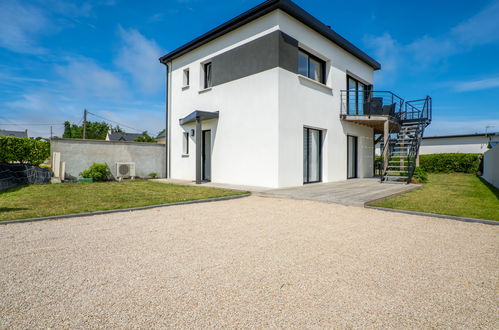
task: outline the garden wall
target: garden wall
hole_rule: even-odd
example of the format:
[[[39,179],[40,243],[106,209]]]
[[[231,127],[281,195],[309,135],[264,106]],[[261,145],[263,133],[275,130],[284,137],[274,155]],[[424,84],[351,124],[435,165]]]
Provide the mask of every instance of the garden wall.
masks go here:
[[[490,183],[499,189],[499,144],[489,150],[484,154],[483,165],[483,178]]]
[[[165,144],[135,142],[117,141],[92,140],[70,139],[62,139],[58,138],[51,141],[51,152],[59,152],[61,162],[65,162],[65,172],[66,178],[77,178],[81,172],[87,169],[94,163],[106,163],[109,167],[113,176],[116,177],[116,162],[134,162],[136,170],[136,177],[146,177],[153,172],[157,173],[158,177],[164,177],[166,165]]]

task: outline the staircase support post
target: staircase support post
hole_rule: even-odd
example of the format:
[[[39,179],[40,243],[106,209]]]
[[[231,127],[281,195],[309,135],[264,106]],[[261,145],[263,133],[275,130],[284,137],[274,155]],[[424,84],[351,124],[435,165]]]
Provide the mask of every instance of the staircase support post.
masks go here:
[[[387,119],[384,123],[384,141],[383,160],[384,161],[383,168],[383,174],[385,174],[387,170],[388,166],[388,162],[389,136],[390,132],[389,131],[389,120]]]

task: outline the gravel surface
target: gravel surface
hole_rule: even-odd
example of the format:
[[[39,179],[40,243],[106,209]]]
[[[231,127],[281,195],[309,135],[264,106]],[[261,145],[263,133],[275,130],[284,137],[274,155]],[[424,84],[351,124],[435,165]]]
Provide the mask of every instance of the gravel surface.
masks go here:
[[[0,225],[0,328],[79,328],[254,327],[417,328],[499,328],[498,277],[499,227],[316,202],[251,196],[243,199],[42,222]]]

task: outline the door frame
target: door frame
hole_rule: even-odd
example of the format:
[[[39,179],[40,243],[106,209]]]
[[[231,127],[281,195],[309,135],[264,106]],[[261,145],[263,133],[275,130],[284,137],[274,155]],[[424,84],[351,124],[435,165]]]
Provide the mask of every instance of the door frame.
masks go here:
[[[202,174],[201,176],[203,181],[211,181],[211,175],[212,171],[211,170],[212,164],[211,160],[212,152],[212,132],[211,128],[206,130],[202,130],[201,154],[202,164],[202,168],[201,166],[202,172],[201,170]],[[209,147],[210,147],[209,153],[210,161],[209,175],[209,179],[207,179],[205,165],[206,159],[207,153],[206,155],[205,142],[205,133],[206,133],[209,132],[210,136],[210,143]]]
[[[322,182],[323,156],[323,140],[322,142],[323,136],[323,130],[315,128],[307,127],[303,127],[303,135],[304,133],[303,140],[305,136],[305,130],[307,135],[310,130],[314,130],[319,132],[319,149],[318,147],[319,153],[319,177],[317,181],[310,181],[310,165],[309,158],[310,152],[309,143],[307,143],[307,151],[306,149],[307,161],[306,160],[307,168],[307,181],[303,180],[303,184],[307,184],[316,183]],[[305,154],[304,153],[303,158],[305,158]],[[308,136],[307,138],[307,142],[308,142]]]
[[[358,160],[359,156],[358,145],[358,137],[353,135],[347,135],[347,179],[359,178],[358,177]],[[349,142],[349,138],[354,138],[355,144],[355,156],[354,161],[355,165],[354,170],[354,176],[349,176],[350,162],[350,150],[349,146],[350,146]]]

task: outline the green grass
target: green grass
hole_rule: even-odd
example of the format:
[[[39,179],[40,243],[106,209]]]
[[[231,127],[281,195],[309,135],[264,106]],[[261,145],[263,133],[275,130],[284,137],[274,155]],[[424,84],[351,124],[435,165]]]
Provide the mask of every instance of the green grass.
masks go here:
[[[143,206],[192,200],[196,200],[242,194],[246,192],[214,188],[168,184],[146,181],[127,181],[121,182],[87,183],[65,184],[32,185],[20,187],[0,193],[0,221],[27,218],[86,212]]]
[[[465,217],[493,220],[499,221],[499,190],[486,182],[474,174],[454,173],[447,174],[429,174],[427,183],[420,188],[398,196],[372,203],[369,205],[388,208],[409,210]]]

